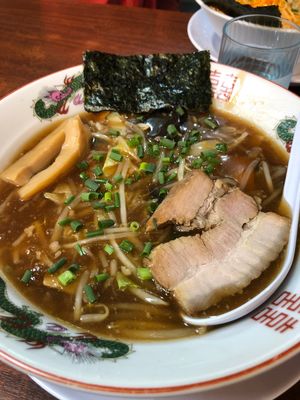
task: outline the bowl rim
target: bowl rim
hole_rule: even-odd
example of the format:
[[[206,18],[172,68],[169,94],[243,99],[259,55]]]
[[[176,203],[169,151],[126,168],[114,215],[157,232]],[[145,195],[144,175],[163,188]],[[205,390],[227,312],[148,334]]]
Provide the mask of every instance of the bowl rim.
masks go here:
[[[206,4],[201,0],[196,0],[196,2],[200,5],[201,9],[203,9],[202,8],[215,16],[219,18],[225,19],[227,21],[231,20],[233,17],[230,16],[215,9],[211,7]]]
[[[146,387],[129,387],[111,386],[89,383],[74,379],[67,378],[56,374],[45,371],[15,357],[7,352],[0,349],[0,360],[18,370],[27,374],[31,374],[62,385],[75,387],[80,390],[87,390],[91,392],[118,394],[121,395],[132,394],[136,395],[140,394],[144,395],[151,394],[157,396],[161,394],[175,394],[196,392],[200,390],[207,390],[212,389],[238,382],[257,375],[274,367],[283,363],[295,355],[300,352],[300,340],[291,346],[275,355],[257,364],[240,371],[205,381],[168,386]],[[81,64],[76,66],[65,68],[43,76],[32,81],[12,91],[8,94],[0,98],[0,102],[29,86],[37,82],[42,81],[46,78],[61,73],[68,73],[76,69],[80,70]],[[224,65],[224,67],[239,71],[238,69]],[[265,79],[255,75],[256,78],[259,78],[266,82],[270,82]],[[213,63],[223,67],[223,64],[213,62]],[[299,97],[290,91],[289,94]],[[280,87],[283,90],[289,91],[286,88]],[[278,86],[274,83],[271,84]]]

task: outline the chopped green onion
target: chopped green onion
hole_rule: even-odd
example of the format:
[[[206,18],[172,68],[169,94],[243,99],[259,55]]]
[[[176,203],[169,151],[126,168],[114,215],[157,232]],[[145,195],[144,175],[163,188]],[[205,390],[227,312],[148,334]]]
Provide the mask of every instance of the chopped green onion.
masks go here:
[[[157,199],[155,202],[154,200],[150,202],[148,206],[148,210],[150,214],[153,214],[157,207],[158,207],[158,204]]]
[[[167,182],[169,182],[173,180],[177,177],[177,172],[173,171],[175,172],[173,172],[169,175],[167,177]]]
[[[52,266],[48,268],[48,272],[51,274],[55,273],[55,272],[63,266],[67,262],[67,258],[64,257],[62,258],[53,264],[52,265]]]
[[[217,143],[215,146],[215,147],[218,152],[225,153],[228,151],[228,147],[226,143]]]
[[[99,189],[100,185],[99,183],[94,180],[88,178],[88,179],[85,180],[84,185],[89,189],[94,192],[95,192]]]
[[[61,226],[65,226],[71,223],[72,219],[68,218],[65,218],[59,221],[58,222],[59,225]]]
[[[147,256],[149,255],[151,251],[153,246],[151,242],[146,242],[144,246],[144,248],[141,254],[143,256]]]
[[[112,136],[116,137],[120,136],[120,132],[118,130],[111,128],[110,128],[108,132],[109,135]]]
[[[107,212],[111,211],[115,209],[115,205],[106,205],[105,208],[106,212]]]
[[[105,192],[104,195],[104,200],[106,203],[112,201],[112,193],[110,192]]]
[[[87,237],[85,238],[90,238],[99,236],[103,234],[103,230],[101,229],[96,230],[87,232],[85,236]]]
[[[72,263],[68,269],[70,271],[75,274],[77,272],[80,270],[80,265],[77,263],[73,263],[73,265]]]
[[[175,141],[167,138],[161,138],[160,141],[160,145],[171,150],[172,149],[174,149],[175,145]]]
[[[99,176],[103,174],[103,170],[102,169],[99,165],[97,166],[92,170],[95,175],[95,176]]]
[[[176,112],[179,116],[183,116],[185,112],[183,108],[180,106],[179,105],[176,109]]]
[[[208,127],[214,129],[218,128],[218,126],[219,126],[217,121],[211,116],[208,117],[203,120],[203,121]]]
[[[92,158],[94,159],[92,160],[99,161],[103,160],[105,155],[103,154],[105,153],[97,152],[93,152]]]
[[[101,195],[100,193],[96,192],[85,192],[81,193],[80,197],[82,201],[87,202],[92,201],[98,199]]]
[[[83,248],[78,242],[74,247],[76,251],[77,251],[80,256],[84,256],[88,254],[87,253],[85,249]]]
[[[116,277],[117,282],[119,290],[124,290],[128,288],[138,288],[139,286],[130,279],[122,274],[121,272],[117,272]]]
[[[152,279],[153,276],[152,275],[151,270],[147,267],[138,267],[137,270],[137,277],[143,281]]]
[[[81,172],[79,175],[79,176],[83,181],[87,181],[85,180],[89,179],[89,177],[85,172]]]
[[[119,150],[113,148],[110,153],[109,158],[113,160],[114,161],[115,161],[119,162],[123,160],[123,156],[124,155],[120,154]]]
[[[214,171],[214,166],[211,164],[209,164],[203,168],[205,173],[210,174]]]
[[[164,172],[160,171],[158,174],[158,180],[160,184],[164,184],[165,182],[165,176]]]
[[[159,194],[160,199],[162,197],[163,198],[168,194],[168,190],[166,189],[162,189],[164,188],[160,189]]]
[[[120,206],[120,197],[119,192],[115,192],[114,195],[114,204],[115,208],[119,208]]]
[[[85,285],[84,287],[84,291],[87,299],[89,303],[94,303],[96,301],[96,297],[94,293],[93,288],[89,285]]]
[[[144,156],[144,149],[142,145],[140,143],[137,147],[137,155],[139,158],[143,158]]]
[[[137,221],[133,221],[131,222],[129,227],[130,231],[134,232],[138,231],[139,227],[140,229],[140,225]]]
[[[163,157],[162,160],[163,164],[169,164],[171,160],[170,157]]]
[[[201,154],[202,158],[207,159],[215,158],[217,154],[216,150],[203,150]]]
[[[106,207],[106,203],[105,202],[95,201],[92,203],[91,204],[92,208],[95,209],[104,209]]]
[[[102,220],[98,221],[98,225],[100,229],[105,229],[113,226],[114,224],[115,226],[115,221],[111,219],[104,219],[106,220]]]
[[[106,182],[104,185],[106,190],[110,191],[111,189],[112,191],[113,186],[110,182]]]
[[[133,183],[133,179],[132,178],[129,178],[125,179],[124,183],[127,185],[131,185]]]
[[[167,130],[168,134],[170,134],[172,136],[177,135],[178,132],[176,126],[174,124],[170,124],[169,126],[168,124]]]
[[[123,179],[122,175],[120,174],[117,175],[112,179],[117,183],[121,182]]]
[[[96,282],[102,282],[108,279],[111,276],[107,273],[102,273],[95,275],[95,277],[94,278]]]
[[[104,184],[107,182],[108,182],[108,178],[97,178],[93,180],[97,183]]]
[[[152,149],[152,151],[153,155],[158,156],[160,153],[159,145],[157,144],[153,144]]]
[[[131,252],[134,248],[134,244],[128,240],[124,240],[119,244],[119,248],[123,251],[127,253]]]
[[[77,168],[83,170],[84,170],[88,169],[89,165],[87,161],[85,160],[82,161],[76,164]]]
[[[76,275],[72,272],[69,270],[67,270],[60,274],[57,279],[62,286],[67,286],[71,283],[76,279]]]
[[[203,162],[202,158],[198,157],[199,158],[196,158],[192,161],[191,166],[193,169],[197,169],[201,168],[201,167],[203,163]]]
[[[141,136],[138,135],[134,135],[133,137],[127,140],[127,142],[128,146],[132,148],[136,147],[140,144],[141,140]]]
[[[26,284],[28,284],[31,279],[32,275],[32,270],[28,269],[24,272],[24,273],[21,279],[21,283],[22,282]]]
[[[112,246],[108,244],[107,243],[104,247],[104,251],[109,255],[112,255],[114,251],[114,250],[113,246]]]
[[[72,220],[70,223],[71,229],[72,227],[73,232],[77,232],[83,227],[83,223],[81,221],[77,220]]]
[[[75,195],[70,195],[64,202],[65,205],[70,205],[73,201],[75,199]]]
[[[142,162],[139,167],[139,170],[142,171],[146,172],[147,173],[153,173],[156,167],[155,164],[152,163]]]

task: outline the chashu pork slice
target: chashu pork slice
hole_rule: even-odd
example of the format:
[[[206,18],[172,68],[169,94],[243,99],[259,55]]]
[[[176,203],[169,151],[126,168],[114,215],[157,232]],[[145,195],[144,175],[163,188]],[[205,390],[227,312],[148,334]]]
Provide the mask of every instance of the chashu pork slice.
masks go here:
[[[207,230],[226,219],[226,220],[239,213],[244,206],[246,201],[253,211],[251,219],[258,213],[257,205],[252,197],[246,195],[237,188],[231,188],[221,179],[212,180],[203,172],[198,170],[194,170],[183,180],[174,185],[167,196],[148,221],[146,227],[146,231],[151,231],[161,226],[172,223],[176,225],[177,231],[186,232],[196,229],[202,229]],[[229,200],[228,195],[235,205],[234,210]],[[236,199],[243,197],[243,199],[236,203]]]
[[[162,277],[157,274],[156,261],[160,254],[154,253],[152,257],[152,275],[165,287],[172,290],[179,304],[189,315],[204,310],[217,303],[225,297],[237,293],[250,284],[252,280],[258,278],[261,274],[279,255],[288,241],[290,223],[289,219],[271,212],[267,213],[260,212],[255,218],[242,227],[235,223],[230,224],[230,231],[225,223],[200,235],[185,237],[185,254],[182,254],[182,247],[178,244],[183,238],[175,239],[172,244],[173,256],[171,263],[164,259],[164,270],[167,275],[172,275],[174,268],[174,260],[180,259],[181,264],[176,266],[176,270],[187,271],[180,274],[180,279],[169,281],[174,284],[170,286],[164,286]],[[203,245],[197,246],[198,240],[202,240]],[[206,263],[202,251],[204,246],[205,250]],[[196,264],[197,257],[196,250],[200,261]],[[169,246],[170,242],[160,246]],[[194,252],[189,251],[194,245]],[[193,269],[189,268],[192,263]]]

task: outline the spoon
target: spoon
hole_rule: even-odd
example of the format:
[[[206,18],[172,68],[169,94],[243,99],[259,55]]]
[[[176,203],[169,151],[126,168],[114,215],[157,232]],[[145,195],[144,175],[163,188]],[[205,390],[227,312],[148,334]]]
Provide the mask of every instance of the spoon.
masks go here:
[[[276,290],[281,284],[286,277],[292,265],[294,257],[297,240],[298,223],[299,219],[300,203],[300,172],[299,163],[300,141],[300,114],[295,129],[293,140],[283,192],[283,199],[292,211],[292,221],[290,231],[289,240],[283,265],[279,273],[276,277],[267,287],[254,297],[240,306],[230,311],[219,315],[202,318],[193,317],[183,314],[182,317],[185,322],[192,325],[201,326],[206,326],[217,325],[227,323],[242,317],[254,310],[267,300]]]

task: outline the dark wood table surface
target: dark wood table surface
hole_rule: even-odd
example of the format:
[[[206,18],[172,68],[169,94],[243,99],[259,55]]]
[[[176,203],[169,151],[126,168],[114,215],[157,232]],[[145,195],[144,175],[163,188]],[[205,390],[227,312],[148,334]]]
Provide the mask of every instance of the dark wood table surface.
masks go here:
[[[156,10],[141,8],[132,8],[108,5],[101,5],[94,1],[81,0],[0,0],[0,98],[30,81],[61,69],[76,65],[81,63],[81,54],[86,49],[96,49],[108,52],[124,54],[159,52],[187,52],[195,49],[187,37],[187,23],[192,14],[180,12]],[[0,400],[51,400],[55,399],[40,388],[25,375],[5,365],[0,362]],[[282,400],[295,400],[300,398],[300,382],[279,398]],[[300,88],[294,87],[295,92]]]

